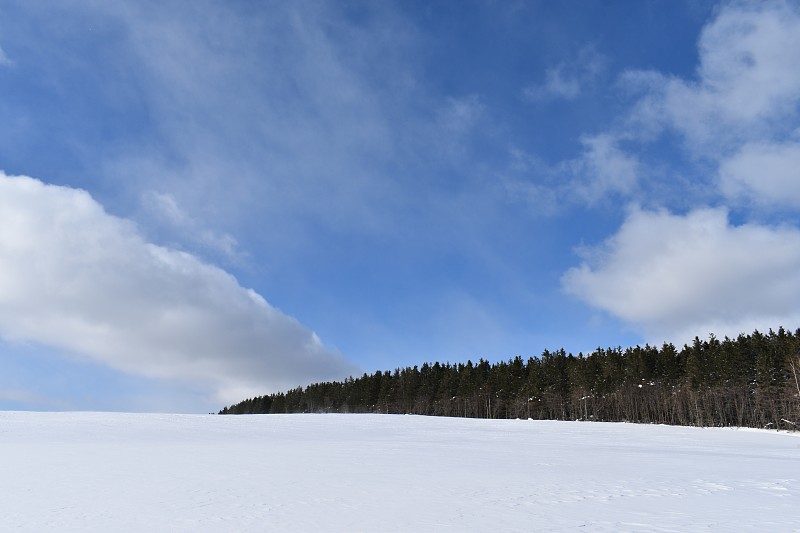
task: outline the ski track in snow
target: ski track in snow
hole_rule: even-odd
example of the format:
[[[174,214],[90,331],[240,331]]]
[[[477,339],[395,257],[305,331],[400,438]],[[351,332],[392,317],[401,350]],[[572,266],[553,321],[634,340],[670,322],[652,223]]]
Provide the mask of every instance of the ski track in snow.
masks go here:
[[[800,439],[797,434],[747,430],[520,420],[477,420],[390,415],[269,415],[235,416],[92,413],[0,413],[0,531],[186,531],[416,531],[447,532],[477,531],[710,532],[800,532]]]

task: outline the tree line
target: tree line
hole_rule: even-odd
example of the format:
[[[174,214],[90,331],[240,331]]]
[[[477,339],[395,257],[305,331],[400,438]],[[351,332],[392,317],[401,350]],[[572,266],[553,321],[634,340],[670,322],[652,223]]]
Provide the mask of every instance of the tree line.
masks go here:
[[[761,427],[797,429],[800,424],[800,328],[793,332],[782,329],[764,334],[759,332],[721,340],[712,335],[706,340],[694,339],[693,343],[678,349],[673,345],[597,349],[588,355],[545,350],[540,357],[515,358],[490,364],[487,360],[453,364],[436,363],[368,374],[342,381],[318,383],[284,392],[251,398],[222,409],[219,414],[289,413],[380,413],[482,418],[517,418],[640,422],[678,425]]]

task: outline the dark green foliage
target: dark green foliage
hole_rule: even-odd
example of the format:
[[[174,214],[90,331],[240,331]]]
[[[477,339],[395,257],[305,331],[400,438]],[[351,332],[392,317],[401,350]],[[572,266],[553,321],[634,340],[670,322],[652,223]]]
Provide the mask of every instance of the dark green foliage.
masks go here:
[[[800,366],[800,328],[794,334],[781,328],[765,335],[759,332],[721,341],[712,335],[706,341],[695,338],[691,346],[685,345],[680,351],[673,345],[599,349],[587,355],[545,350],[540,357],[520,358],[490,364],[487,360],[454,364],[425,363],[420,366],[368,374],[338,382],[319,383],[281,393],[249,399],[223,409],[220,414],[331,412],[412,414],[485,418],[518,418],[615,421],[707,426],[794,427],[800,422],[800,387],[792,368],[792,362]]]

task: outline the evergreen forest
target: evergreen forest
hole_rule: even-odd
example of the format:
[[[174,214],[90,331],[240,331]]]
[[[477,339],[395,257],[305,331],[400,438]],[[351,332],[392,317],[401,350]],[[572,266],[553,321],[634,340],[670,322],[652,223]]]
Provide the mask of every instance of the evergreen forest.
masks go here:
[[[291,413],[380,413],[482,418],[516,418],[636,422],[678,425],[797,429],[800,424],[800,328],[793,332],[781,329],[764,334],[759,332],[721,340],[712,335],[706,340],[695,338],[692,344],[678,349],[673,345],[598,349],[587,355],[545,350],[540,357],[515,358],[490,364],[487,360],[454,364],[436,363],[368,374],[338,382],[317,383],[285,392],[255,397],[222,409],[219,414]]]

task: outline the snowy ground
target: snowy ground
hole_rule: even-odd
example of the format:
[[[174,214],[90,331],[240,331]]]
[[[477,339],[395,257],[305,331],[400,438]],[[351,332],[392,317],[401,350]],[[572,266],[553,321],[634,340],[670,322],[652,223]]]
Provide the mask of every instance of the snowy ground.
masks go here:
[[[700,531],[763,532],[800,531],[800,439],[797,435],[760,431],[570,422],[500,421],[369,415],[208,416],[139,414],[0,412],[0,531],[437,531]]]

